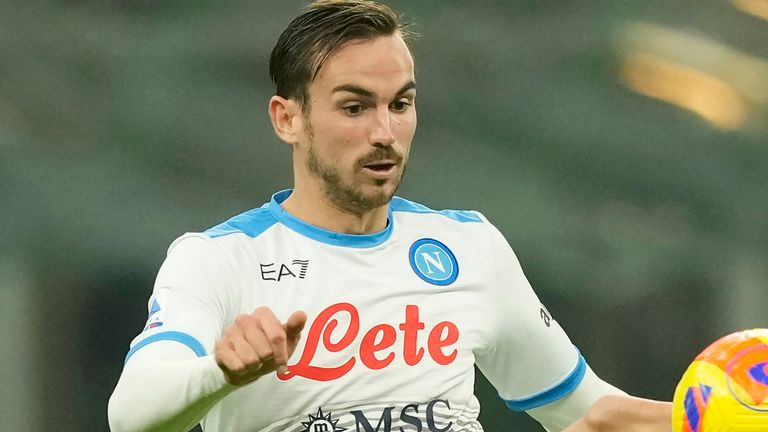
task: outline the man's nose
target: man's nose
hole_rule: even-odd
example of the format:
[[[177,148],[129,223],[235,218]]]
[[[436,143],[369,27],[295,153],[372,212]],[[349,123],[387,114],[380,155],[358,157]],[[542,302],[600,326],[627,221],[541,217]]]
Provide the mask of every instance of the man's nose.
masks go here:
[[[372,145],[385,146],[390,146],[395,143],[396,140],[392,130],[392,114],[388,107],[382,107],[377,109],[370,138]]]

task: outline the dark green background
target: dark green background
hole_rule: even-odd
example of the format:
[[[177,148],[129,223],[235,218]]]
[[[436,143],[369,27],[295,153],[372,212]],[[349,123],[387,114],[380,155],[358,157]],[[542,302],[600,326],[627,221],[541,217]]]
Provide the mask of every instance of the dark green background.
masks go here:
[[[765,103],[754,103],[746,127],[724,132],[687,111],[631,92],[617,73],[629,49],[623,41],[633,24],[646,23],[716,42],[754,58],[763,68],[768,57],[768,22],[738,11],[727,1],[704,0],[436,1],[391,1],[422,34],[416,43],[419,124],[409,171],[399,194],[433,207],[481,210],[506,234],[536,290],[600,376],[635,395],[669,400],[680,375],[696,353],[716,338],[736,329],[767,326],[768,295],[768,129]],[[301,7],[298,1],[46,1],[5,1],[0,6],[0,309],[1,336],[0,415],[7,430],[106,431],[106,402],[118,378],[129,341],[142,329],[153,278],[172,239],[185,232],[202,230],[261,202],[292,183],[289,148],[274,137],[265,110],[273,89],[267,74],[268,55],[280,32]],[[481,419],[487,431],[540,430],[525,416],[508,413],[492,389],[480,379]],[[743,70],[694,48],[685,54],[739,73]]]

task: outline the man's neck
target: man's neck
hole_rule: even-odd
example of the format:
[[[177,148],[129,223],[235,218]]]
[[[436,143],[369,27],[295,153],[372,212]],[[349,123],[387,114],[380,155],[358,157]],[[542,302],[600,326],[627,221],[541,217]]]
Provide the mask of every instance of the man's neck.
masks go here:
[[[387,226],[388,210],[388,205],[376,208],[362,214],[358,214],[344,210],[335,205],[321,193],[314,193],[297,188],[292,193],[281,205],[284,210],[293,216],[307,223],[330,231],[347,234],[370,234],[384,230]]]

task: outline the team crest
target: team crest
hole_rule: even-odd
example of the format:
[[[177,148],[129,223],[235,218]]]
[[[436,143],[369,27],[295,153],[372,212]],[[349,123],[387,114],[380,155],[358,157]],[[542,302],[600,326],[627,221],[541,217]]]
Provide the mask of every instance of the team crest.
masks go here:
[[[441,286],[449,285],[457,279],[459,271],[458,263],[454,254],[447,246],[439,241],[429,238],[426,238],[415,241],[409,250],[409,258],[410,264],[414,272],[423,280],[431,284]]]
[[[320,406],[316,415],[308,414],[309,420],[308,422],[302,422],[302,425],[306,428],[301,432],[345,432],[347,428],[337,427],[338,419],[332,419],[331,412],[324,414]]]

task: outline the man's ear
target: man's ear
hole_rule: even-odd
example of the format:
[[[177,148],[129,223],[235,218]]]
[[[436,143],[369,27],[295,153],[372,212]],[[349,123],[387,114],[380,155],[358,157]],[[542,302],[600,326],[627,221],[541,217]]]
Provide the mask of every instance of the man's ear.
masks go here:
[[[298,103],[292,99],[286,99],[280,96],[275,95],[270,99],[269,108],[269,114],[273,128],[278,137],[287,143],[293,145],[297,143],[299,139],[299,134],[303,131],[302,110]]]

